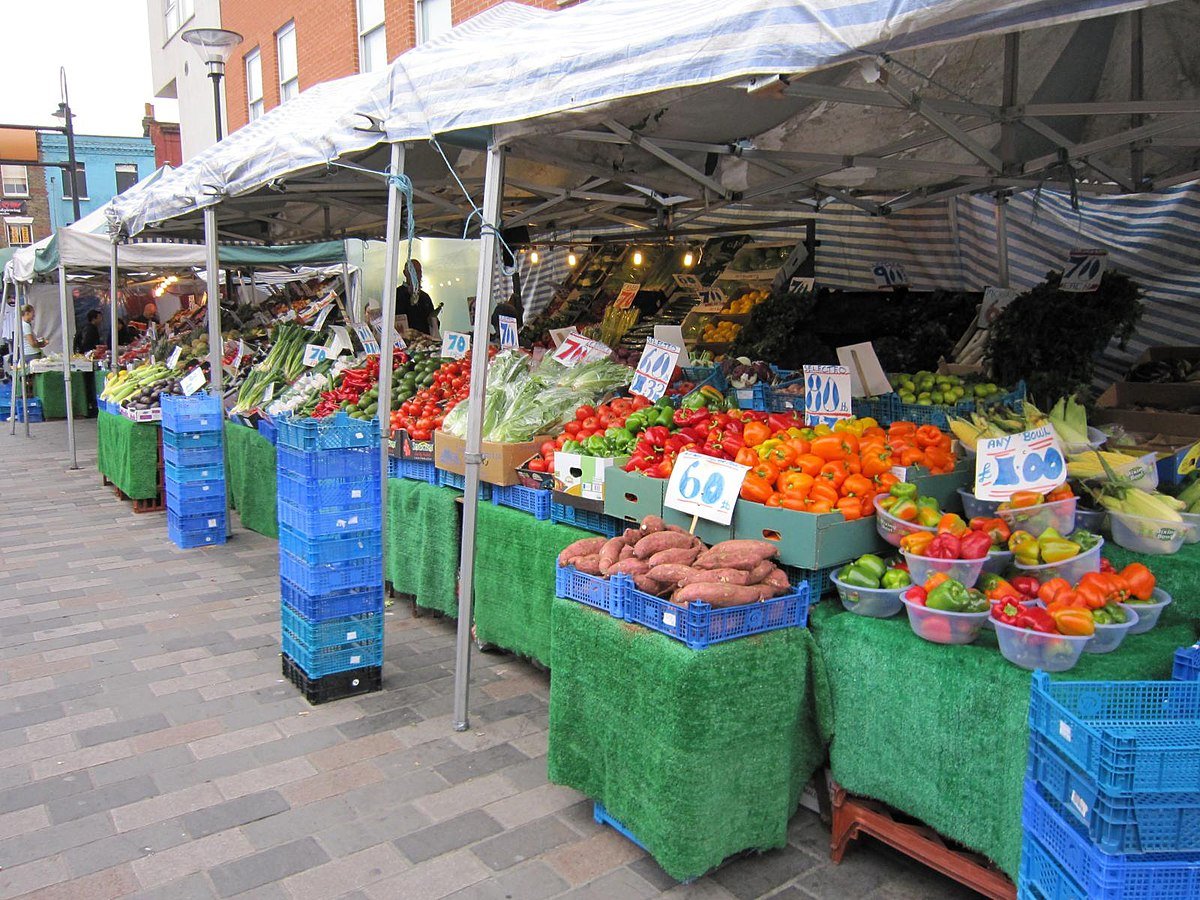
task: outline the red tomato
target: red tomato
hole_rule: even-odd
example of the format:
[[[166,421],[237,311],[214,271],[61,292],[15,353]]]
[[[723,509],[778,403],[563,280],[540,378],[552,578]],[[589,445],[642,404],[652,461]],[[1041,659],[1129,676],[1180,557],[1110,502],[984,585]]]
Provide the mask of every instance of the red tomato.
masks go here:
[[[564,429],[565,434],[573,436],[579,432],[581,425],[579,420],[567,422]]]
[[[574,440],[581,442],[594,434],[594,431],[585,428],[579,430],[575,436],[574,434]]]
[[[528,462],[527,467],[530,471],[544,472],[548,471],[546,460],[535,458]]]
[[[640,395],[636,395],[633,399],[633,407],[636,411],[647,407],[651,405],[650,401],[646,398]]]
[[[582,420],[582,429],[593,433],[598,429],[600,425],[599,421],[595,415],[590,415]]]
[[[414,427],[410,432],[412,439],[420,441],[428,441],[431,437],[431,431]]]
[[[546,440],[540,446],[540,453],[544,456],[553,452],[556,446],[553,440]]]
[[[567,440],[571,439],[566,433],[562,433],[556,438],[554,442],[557,449],[561,449]]]
[[[594,418],[596,411],[592,406],[584,405],[577,409],[575,416],[578,421],[584,422],[590,418]]]

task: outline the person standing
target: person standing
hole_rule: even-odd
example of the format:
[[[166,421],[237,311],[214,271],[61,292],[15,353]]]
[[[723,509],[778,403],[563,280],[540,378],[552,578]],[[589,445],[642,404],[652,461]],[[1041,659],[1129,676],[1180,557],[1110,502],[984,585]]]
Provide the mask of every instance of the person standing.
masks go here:
[[[43,357],[42,348],[47,346],[49,340],[39,337],[35,332],[33,326],[35,311],[32,305],[26,304],[21,311],[21,326],[23,359],[27,362]]]
[[[407,267],[405,283],[397,288],[395,314],[399,316],[403,315],[407,317],[408,328],[428,335],[432,333],[432,323],[435,312],[432,300],[428,294],[421,289],[422,267],[418,260],[412,259]]]
[[[101,317],[99,310],[92,310],[87,313],[85,325],[79,331],[76,336],[74,349],[75,353],[85,355],[96,349],[101,343],[99,324]]]

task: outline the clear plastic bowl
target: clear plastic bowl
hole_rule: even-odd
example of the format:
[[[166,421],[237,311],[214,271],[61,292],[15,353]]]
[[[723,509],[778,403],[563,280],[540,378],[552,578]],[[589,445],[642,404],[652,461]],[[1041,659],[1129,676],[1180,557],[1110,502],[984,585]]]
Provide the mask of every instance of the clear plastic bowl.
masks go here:
[[[896,615],[902,608],[901,596],[912,585],[894,589],[872,589],[853,586],[840,581],[835,575],[831,575],[831,580],[836,588],[843,607],[848,611],[867,617],[878,618],[887,618]]]
[[[1138,615],[1138,620],[1130,630],[1128,634],[1141,634],[1152,629],[1156,624],[1162,612],[1174,599],[1162,588],[1155,588],[1152,595],[1152,601],[1144,603],[1135,601],[1128,604]]]
[[[988,518],[995,517],[1000,501],[992,501],[979,499],[970,491],[960,487],[958,491],[964,511],[964,518],[970,519],[978,516]]]
[[[1184,544],[1190,544],[1200,542],[1200,514],[1190,513],[1179,513],[1183,517],[1186,528],[1184,539]]]
[[[996,515],[1007,523],[1012,531],[1024,530],[1037,537],[1052,526],[1061,534],[1066,535],[1075,530],[1075,518],[1078,497],[1071,497],[1062,500],[1016,509],[999,509]]]
[[[1011,551],[1004,551],[992,549],[985,559],[981,572],[1004,575],[1012,563],[1014,555]]]
[[[900,599],[906,608],[910,627],[920,637],[930,642],[942,644],[966,644],[975,641],[990,616],[990,610],[977,613],[961,613],[932,609],[920,604],[913,603],[902,598]]]
[[[1083,575],[1089,572],[1099,572],[1101,555],[1104,544],[1102,537],[1096,546],[1069,559],[1058,562],[1033,565],[1026,565],[1014,560],[1013,565],[1018,574],[1035,577],[1042,583],[1057,577],[1063,578],[1074,586]]]
[[[1085,443],[1071,443],[1060,440],[1063,452],[1069,455],[1077,455],[1085,453],[1090,450],[1096,450],[1103,446],[1107,440],[1107,435],[1103,432],[1093,427],[1089,426],[1087,432],[1089,440]]]
[[[899,519],[880,507],[881,495],[874,498],[873,502],[876,515],[876,524],[877,532],[881,538],[892,546],[899,547],[901,539],[906,535],[918,532],[936,533],[936,528],[919,525]]]
[[[1045,607],[1045,602],[1035,598],[1034,599],[1021,601],[1026,607],[1035,606],[1044,609]],[[989,618],[985,623],[985,628],[995,631],[994,625],[995,619],[989,616]],[[995,603],[991,603],[993,609],[997,604]]]
[[[1141,553],[1155,555],[1174,554],[1180,550],[1191,530],[1186,524],[1158,520],[1110,510],[1109,515],[1110,532],[1113,540],[1117,545]]]
[[[1001,654],[1010,662],[1019,667],[1029,670],[1042,670],[1048,672],[1059,672],[1069,670],[1076,665],[1086,645],[1093,639],[1092,635],[1076,636],[1046,633],[1017,627],[993,620]]]
[[[1086,653],[1100,654],[1112,652],[1121,644],[1125,637],[1138,623],[1139,617],[1135,609],[1126,604],[1119,604],[1129,617],[1125,623],[1095,626],[1095,633],[1091,640],[1083,647]]]
[[[1099,533],[1104,530],[1107,514],[1107,510],[1098,510],[1084,509],[1077,506],[1075,517],[1075,530],[1082,529],[1095,533]]]
[[[901,551],[908,566],[913,584],[923,585],[930,575],[940,572],[970,588],[977,583],[987,558],[959,560],[942,559],[920,556]]]

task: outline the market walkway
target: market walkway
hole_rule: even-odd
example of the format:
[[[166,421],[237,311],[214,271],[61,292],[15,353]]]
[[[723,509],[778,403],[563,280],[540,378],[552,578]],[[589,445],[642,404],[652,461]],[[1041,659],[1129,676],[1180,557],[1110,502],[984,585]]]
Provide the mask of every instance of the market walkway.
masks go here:
[[[384,692],[312,708],[279,676],[276,542],[242,530],[224,547],[180,552],[167,540],[162,514],[135,515],[103,487],[95,470],[95,422],[80,424],[80,472],[67,472],[63,423],[35,425],[33,440],[0,431],[0,809],[0,898],[220,897],[293,898],[501,898],[685,896],[703,898],[965,898],[969,893],[868,841],[851,850],[841,867],[828,863],[826,832],[812,813],[797,813],[788,849],[735,862],[693,885],[678,886],[634,845],[591,821],[591,804],[576,792],[545,782],[548,676],[509,656],[478,656],[472,731],[458,735],[450,729],[453,623],[410,616],[403,603],[388,614]]]

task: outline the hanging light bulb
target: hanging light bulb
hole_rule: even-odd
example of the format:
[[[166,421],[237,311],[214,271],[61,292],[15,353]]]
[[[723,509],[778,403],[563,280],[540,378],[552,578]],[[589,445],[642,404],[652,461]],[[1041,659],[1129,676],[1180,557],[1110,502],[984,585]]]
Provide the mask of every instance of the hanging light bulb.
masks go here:
[[[695,260],[694,254],[692,250],[688,248],[683,257],[683,265],[686,267],[690,267],[694,264]]]
[[[570,251],[567,256],[567,260],[568,266],[572,268],[576,266],[578,261],[577,257],[574,251]]]
[[[531,264],[538,264],[540,257],[538,251],[534,248],[530,253],[529,257]]]
[[[642,265],[643,261],[643,254],[641,250],[635,250],[632,259],[632,263],[634,266],[638,266]]]

